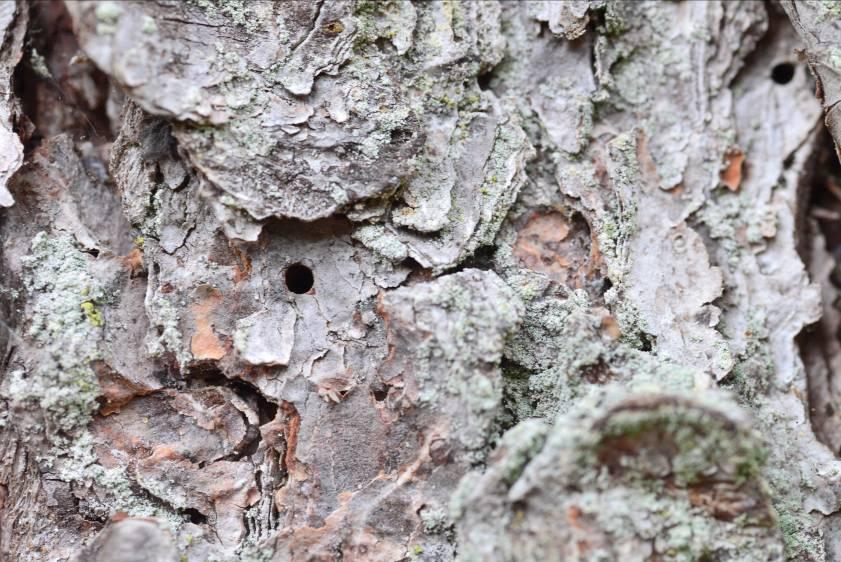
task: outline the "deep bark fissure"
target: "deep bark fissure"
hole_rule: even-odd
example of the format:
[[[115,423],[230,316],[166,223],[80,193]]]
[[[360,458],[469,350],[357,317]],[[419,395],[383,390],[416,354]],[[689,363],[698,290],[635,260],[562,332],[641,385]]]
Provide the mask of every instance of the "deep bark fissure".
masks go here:
[[[841,303],[841,276],[838,265],[841,254],[841,166],[836,155],[834,142],[828,132],[822,131],[821,142],[813,158],[813,173],[804,197],[804,208],[802,224],[803,235],[801,252],[815,279],[822,287],[824,314],[817,323],[805,329],[798,338],[807,371],[811,422],[819,439],[833,451],[836,456],[841,456],[841,424],[839,420],[837,366],[841,356],[841,326],[838,322],[838,308]],[[830,269],[826,264],[834,264]]]

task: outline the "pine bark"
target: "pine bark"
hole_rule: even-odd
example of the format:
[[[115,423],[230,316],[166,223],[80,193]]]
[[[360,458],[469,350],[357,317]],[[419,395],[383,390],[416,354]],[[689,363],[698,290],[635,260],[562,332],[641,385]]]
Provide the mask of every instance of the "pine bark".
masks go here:
[[[841,395],[837,256],[841,258],[841,120],[841,4],[831,0],[664,2],[496,1],[1,0],[0,22],[0,560],[21,561],[650,561],[841,561]]]

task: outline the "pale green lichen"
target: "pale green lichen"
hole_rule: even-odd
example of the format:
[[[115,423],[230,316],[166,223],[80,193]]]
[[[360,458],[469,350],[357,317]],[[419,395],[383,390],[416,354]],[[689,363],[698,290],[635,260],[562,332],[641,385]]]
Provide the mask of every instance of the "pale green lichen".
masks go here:
[[[124,9],[116,2],[112,1],[105,1],[97,4],[95,11],[97,22],[96,30],[98,35],[109,35],[114,34],[117,30],[117,25]]]
[[[418,403],[424,407],[435,407],[447,397],[456,399],[464,411],[458,415],[464,421],[452,431],[479,462],[485,454],[489,431],[503,392],[496,371],[501,360],[504,342],[516,326],[522,312],[522,304],[513,292],[496,275],[474,270],[467,270],[461,273],[445,276],[425,286],[424,291],[401,289],[389,294],[385,303],[386,308],[399,303],[401,298],[409,298],[411,303],[401,303],[401,307],[410,307],[415,311],[412,327],[425,335],[412,351],[412,365],[419,388]],[[443,368],[448,376],[443,381],[440,375]]]
[[[777,222],[776,211],[770,203],[771,191],[768,201],[756,201],[753,195],[744,191],[735,193],[725,189],[719,189],[713,193],[698,213],[698,217],[710,229],[710,234],[726,250],[728,257],[727,265],[733,272],[740,266],[740,255],[746,252],[761,249],[776,233]]]
[[[89,323],[97,327],[101,327],[103,324],[103,319],[101,311],[97,309],[95,303],[89,300],[84,302],[80,305]]]
[[[157,25],[153,17],[147,16],[143,16],[143,22],[142,29],[143,33],[148,34],[152,34],[156,33],[157,29]]]
[[[816,10],[821,21],[829,21],[836,20],[841,17],[841,3],[837,0],[807,0],[803,3]]]
[[[111,1],[105,1],[97,4],[95,11],[95,13],[97,20],[103,23],[107,23],[112,24],[118,21],[123,12],[122,8],[118,3]]]
[[[424,507],[419,513],[424,530],[428,533],[432,534],[445,532],[451,524],[447,510],[442,508],[434,508]]]
[[[533,420],[524,422],[504,435],[484,474],[472,473],[463,478],[450,506],[459,532],[459,560],[469,561],[485,559],[481,553],[517,552],[516,560],[559,560],[557,548],[575,537],[579,522],[586,522],[588,536],[603,537],[589,545],[586,560],[610,560],[650,543],[659,559],[671,562],[699,562],[708,558],[745,561],[779,559],[782,553],[774,527],[774,514],[766,502],[761,470],[765,459],[765,448],[743,414],[718,392],[694,393],[665,393],[615,384],[590,390],[550,430]],[[699,505],[693,494],[716,496],[718,485],[733,497],[757,499],[734,517],[712,517],[709,506]],[[552,513],[559,519],[552,524]]]
[[[274,553],[272,549],[267,547],[249,543],[246,538],[246,541],[238,550],[235,557],[230,558],[230,562],[271,562],[274,558]]]
[[[519,424],[506,433],[499,444],[499,449],[505,452],[502,458],[498,460],[503,482],[509,487],[514,484],[521,475],[528,462],[538,454],[544,445],[549,428],[545,423],[532,419]]]
[[[47,457],[40,460],[51,465],[54,458],[58,458],[59,474],[62,480],[87,486],[95,485],[103,494],[89,497],[84,506],[85,512],[103,519],[113,516],[116,512],[124,512],[130,515],[140,517],[155,517],[171,531],[175,533],[184,521],[185,517],[161,508],[150,501],[135,494],[130,480],[123,467],[106,468],[99,463],[95,454],[93,437],[89,431],[83,431],[74,440],[71,446],[62,450],[60,456]]]
[[[33,238],[30,254],[23,259],[25,275],[24,281],[31,309],[28,334],[41,349],[39,362],[25,380],[13,380],[11,391],[15,399],[36,401],[47,417],[49,435],[56,439],[62,439],[57,432],[67,433],[85,426],[96,406],[96,399],[99,393],[98,381],[89,363],[101,357],[97,342],[101,337],[102,316],[93,306],[93,302],[105,298],[104,289],[89,269],[90,257],[75,246],[72,237],[65,233],[50,235],[42,231]]]
[[[722,385],[732,389],[743,402],[752,406],[758,406],[763,402],[774,375],[774,362],[768,342],[769,333],[763,317],[754,314],[750,319],[745,334],[746,343],[744,350],[738,354],[733,368],[730,374],[722,381]]]
[[[785,548],[787,560],[824,560],[826,555],[823,537],[816,531],[814,517],[803,512],[802,505],[786,505],[777,505],[779,525]]]
[[[471,255],[479,246],[491,244],[511,205],[516,198],[520,188],[525,180],[524,173],[525,162],[534,156],[535,152],[520,124],[520,119],[513,116],[507,121],[500,124],[497,129],[492,150],[484,169],[484,182],[482,186],[484,193],[480,221],[470,237],[461,255]]]
[[[600,337],[601,318],[590,312],[590,304],[583,290],[566,299],[552,297],[535,300],[527,304],[520,329],[508,342],[505,349],[505,356],[511,362],[530,372],[527,379],[527,403],[513,408],[532,410],[532,415],[543,416],[552,419],[557,412],[567,410],[578,395],[582,384],[582,371],[591,368],[601,368],[610,353],[609,345]],[[506,387],[509,392],[520,394],[525,393],[522,379],[507,379]]]
[[[634,410],[620,411],[609,416],[599,430],[600,440],[598,447],[613,440],[641,440],[647,435],[659,435],[660,444],[668,447],[671,456],[670,467],[674,483],[679,486],[689,486],[708,476],[711,466],[727,466],[737,486],[758,475],[767,458],[767,452],[757,438],[734,438],[732,429],[720,419],[721,413],[698,408],[669,404],[647,410]],[[623,462],[623,471],[637,471],[644,475],[656,475],[656,469],[652,463],[657,463],[658,459],[641,455]]]

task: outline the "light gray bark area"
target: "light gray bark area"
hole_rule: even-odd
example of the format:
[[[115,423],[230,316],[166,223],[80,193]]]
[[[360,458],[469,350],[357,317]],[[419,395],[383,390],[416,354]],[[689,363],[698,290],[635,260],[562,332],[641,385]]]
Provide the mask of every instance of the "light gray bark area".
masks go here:
[[[805,45],[804,54],[807,62],[817,81],[817,93],[826,114],[826,126],[836,140],[841,136],[841,125],[839,121],[837,104],[841,99],[841,73],[839,57],[839,37],[841,6],[834,2],[823,2],[819,1],[796,3],[789,0],[784,0],[781,4],[790,18],[795,29]]]
[[[12,122],[18,110],[12,88],[12,74],[22,55],[23,40],[27,24],[27,12],[17,1],[7,1],[0,4],[0,65],[0,207],[10,207],[14,201],[7,187],[10,178],[23,162],[23,146],[17,134],[13,131]]]
[[[0,1],[0,89],[12,83],[0,106],[0,311],[0,559],[100,561],[237,560],[459,561],[841,561],[841,482],[837,330],[832,249],[806,209],[824,148],[822,116],[835,139],[835,48],[841,48],[835,2],[532,2],[82,0],[44,5]],[[778,64],[794,71],[785,79],[771,76]],[[802,47],[820,89],[797,55]]]

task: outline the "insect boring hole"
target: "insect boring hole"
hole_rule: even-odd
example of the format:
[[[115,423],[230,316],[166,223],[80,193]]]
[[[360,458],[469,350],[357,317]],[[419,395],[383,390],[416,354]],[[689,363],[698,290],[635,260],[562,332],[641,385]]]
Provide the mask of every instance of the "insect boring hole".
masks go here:
[[[795,65],[790,62],[783,62],[778,64],[777,64],[772,68],[771,77],[774,82],[778,84],[787,84],[793,79],[795,71]]]
[[[296,263],[287,267],[285,274],[285,282],[288,289],[292,292],[298,294],[304,294],[311,290],[314,284],[314,278],[312,270],[304,264]]]

